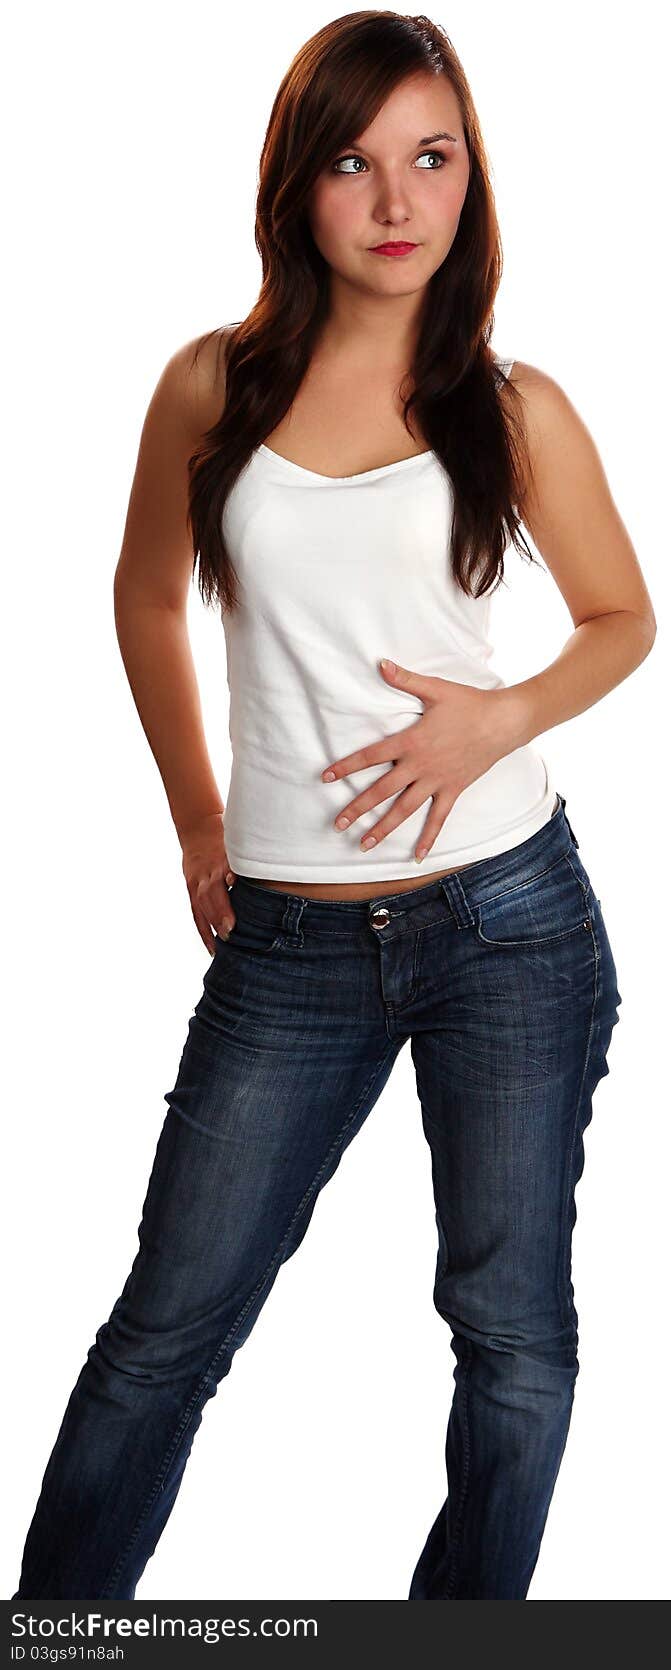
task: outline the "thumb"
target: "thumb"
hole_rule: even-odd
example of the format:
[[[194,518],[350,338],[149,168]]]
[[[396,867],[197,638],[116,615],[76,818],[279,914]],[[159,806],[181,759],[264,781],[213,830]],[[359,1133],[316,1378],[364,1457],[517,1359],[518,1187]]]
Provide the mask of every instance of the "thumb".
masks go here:
[[[407,669],[388,659],[382,657],[378,664],[386,680],[396,686],[419,696],[428,695],[432,680]]]

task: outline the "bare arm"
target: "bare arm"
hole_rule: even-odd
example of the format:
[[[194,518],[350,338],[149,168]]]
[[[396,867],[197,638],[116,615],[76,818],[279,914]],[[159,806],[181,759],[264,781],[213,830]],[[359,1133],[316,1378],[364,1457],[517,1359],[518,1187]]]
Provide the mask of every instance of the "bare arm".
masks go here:
[[[500,693],[510,714],[510,741],[516,747],[589,708],[632,673],[650,652],[656,635],[655,613],[634,548],[613,500],[601,460],[589,430],[560,386],[550,377],[531,366],[517,362],[512,376],[525,400],[528,439],[533,468],[524,506],[518,507],[538,549],[563,596],[576,627],[555,660],[540,672]]]
[[[206,746],[199,692],[187,626],[187,602],[194,556],[187,521],[188,460],[200,436],[221,412],[222,394],[215,386],[212,355],[207,344],[196,369],[192,369],[195,340],[176,352],[166,366],[152,395],[143,426],[120,554],[114,578],[115,622],[121,655],[142,726],[159,770],[183,853],[183,867],[196,924],[210,952],[216,948],[210,922],[228,932],[234,919],[225,884],[228,867],[223,831],[224,808]]]

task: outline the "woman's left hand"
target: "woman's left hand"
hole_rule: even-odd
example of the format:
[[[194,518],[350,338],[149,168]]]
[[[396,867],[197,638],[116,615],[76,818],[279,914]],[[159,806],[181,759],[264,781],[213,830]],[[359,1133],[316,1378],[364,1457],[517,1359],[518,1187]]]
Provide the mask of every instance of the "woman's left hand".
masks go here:
[[[393,768],[343,808],[335,821],[336,830],[350,826],[359,816],[400,791],[392,809],[361,839],[363,850],[372,849],[431,797],[433,803],[414,854],[419,861],[429,852],[459,795],[503,756],[521,744],[515,733],[520,721],[519,704],[511,687],[502,686],[490,691],[431,676],[422,676],[392,663],[378,663],[387,683],[418,697],[426,709],[416,723],[336,761],[322,773],[322,781],[333,781],[373,765],[390,762]]]

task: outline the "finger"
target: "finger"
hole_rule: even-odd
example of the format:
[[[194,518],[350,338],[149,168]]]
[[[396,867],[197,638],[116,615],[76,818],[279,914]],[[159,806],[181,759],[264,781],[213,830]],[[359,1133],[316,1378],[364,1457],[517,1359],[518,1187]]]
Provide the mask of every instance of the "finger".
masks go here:
[[[201,910],[192,907],[192,912],[195,924],[198,931],[203,942],[212,957],[216,950],[216,941],[209,922]]]
[[[228,935],[235,922],[235,917],[223,879],[223,872],[213,871],[209,876],[202,878],[197,887],[194,903],[195,908],[223,935]]]
[[[235,917],[230,918],[224,923],[217,924],[214,930],[209,917],[202,908],[195,908],[193,912],[194,920],[199,933],[210,954],[214,955],[217,943],[216,934],[222,939],[227,940],[232,929],[235,925]]]
[[[361,838],[362,850],[373,851],[383,839],[423,805],[431,792],[416,782],[397,798],[393,809],[388,813]]]
[[[371,765],[383,763],[397,763],[402,756],[402,752],[407,748],[407,734],[401,731],[383,738],[377,742],[357,750],[328,766],[322,773],[322,780],[335,780]]]
[[[408,775],[400,766],[384,774],[375,784],[343,808],[334,821],[334,826],[338,831],[349,827],[359,816],[388,799],[390,795],[408,787]]]
[[[399,664],[387,659],[381,659],[379,665],[386,681],[412,694],[416,694],[420,700],[427,701],[435,698],[439,692],[439,687],[444,686],[445,681],[435,676],[419,674],[413,670],[403,667]]]
[[[415,848],[415,858],[420,862],[429,854],[454,804],[444,797],[437,796]]]

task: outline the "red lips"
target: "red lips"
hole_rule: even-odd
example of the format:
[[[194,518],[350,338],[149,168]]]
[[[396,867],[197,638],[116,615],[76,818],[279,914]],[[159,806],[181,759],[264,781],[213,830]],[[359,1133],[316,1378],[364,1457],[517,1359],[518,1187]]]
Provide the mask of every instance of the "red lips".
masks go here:
[[[415,243],[399,241],[384,243],[377,246],[372,246],[370,252],[395,255],[407,253],[418,247]]]

